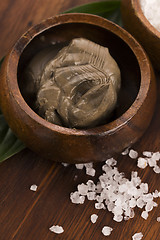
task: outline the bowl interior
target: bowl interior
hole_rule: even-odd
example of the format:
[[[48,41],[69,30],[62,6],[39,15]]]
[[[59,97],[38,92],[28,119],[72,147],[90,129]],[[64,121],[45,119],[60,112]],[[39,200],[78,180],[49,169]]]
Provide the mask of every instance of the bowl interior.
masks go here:
[[[101,27],[94,25],[86,23],[66,23],[51,27],[34,37],[30,42],[25,48],[21,55],[19,62],[18,69],[18,82],[21,93],[24,99],[27,103],[33,110],[33,103],[35,100],[35,96],[25,95],[25,87],[28,82],[24,78],[23,74],[29,62],[33,57],[37,53],[41,50],[50,46],[55,51],[55,55],[61,48],[69,43],[73,38],[82,37],[90,40],[103,46],[108,48],[111,55],[115,60],[119,66],[121,73],[121,89],[118,98],[117,105],[111,117],[108,121],[111,122],[119,117],[131,106],[135,99],[138,93],[140,86],[140,80],[141,78],[139,66],[137,59],[130,47],[119,37],[111,31]]]

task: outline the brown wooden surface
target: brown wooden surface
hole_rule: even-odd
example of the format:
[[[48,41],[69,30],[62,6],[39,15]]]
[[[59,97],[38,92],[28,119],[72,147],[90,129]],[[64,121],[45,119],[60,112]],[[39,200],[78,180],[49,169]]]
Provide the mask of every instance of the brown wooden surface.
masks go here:
[[[74,166],[63,167],[61,164],[56,164],[42,159],[27,149],[0,165],[0,239],[5,240],[49,240],[53,239],[72,240],[86,240],[90,239],[97,240],[101,239],[124,240],[129,240],[134,233],[142,231],[144,235],[145,240],[160,240],[160,224],[155,220],[160,214],[160,205],[149,213],[149,217],[146,221],[140,217],[141,211],[136,209],[136,216],[128,221],[117,223],[112,220],[112,214],[104,210],[95,210],[93,201],[86,201],[84,205],[75,205],[70,202],[69,197],[70,192],[75,191],[77,184],[92,178],[86,176],[83,170],[76,170]],[[53,15],[75,5],[92,1],[82,0],[77,1],[71,0],[38,0],[34,1],[30,0],[6,0],[1,2],[0,7],[0,30],[1,34],[0,41],[0,57],[4,56],[19,36],[31,25],[37,23],[43,19]],[[160,85],[157,89],[159,97],[157,101],[157,105],[153,120],[149,128],[143,137],[134,147],[141,154],[143,150],[157,151],[160,150],[160,128],[159,124],[160,114]],[[136,168],[136,161],[126,157],[118,156],[118,166],[120,171],[124,171],[128,178],[132,170],[138,170],[140,176],[143,182],[148,182],[149,186],[149,191],[160,190],[160,176],[156,174],[148,167],[144,170]],[[63,226],[65,231],[62,235],[57,235],[49,231],[49,227],[54,224],[58,224]],[[112,234],[107,238],[102,235],[101,230],[104,225],[108,225],[114,228]],[[96,212],[99,216],[96,224],[90,223],[90,215]],[[35,183],[39,186],[37,192],[33,192],[29,190],[30,186]],[[100,165],[96,166],[97,172],[96,179]],[[155,201],[160,204],[160,198]]]

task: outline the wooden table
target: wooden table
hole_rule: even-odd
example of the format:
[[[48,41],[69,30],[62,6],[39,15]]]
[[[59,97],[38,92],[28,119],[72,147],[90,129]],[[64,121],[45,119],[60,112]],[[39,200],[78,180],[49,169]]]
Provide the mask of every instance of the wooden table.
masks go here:
[[[160,224],[155,220],[160,214],[160,205],[149,213],[149,217],[146,221],[140,217],[141,210],[136,209],[134,219],[117,223],[112,220],[113,215],[105,210],[98,210],[94,209],[94,202],[86,200],[84,205],[77,205],[70,203],[69,194],[76,189],[77,184],[84,182],[91,178],[85,175],[84,170],[78,170],[73,166],[64,167],[64,166],[42,159],[26,148],[24,151],[9,159],[0,165],[0,240],[51,240],[55,239],[70,240],[100,240],[106,239],[123,240],[129,240],[135,232],[142,232],[145,240],[160,240]],[[1,1],[0,8],[0,57],[4,56],[21,34],[31,26],[46,18],[54,15],[76,5],[91,2],[92,0],[22,0],[7,0]],[[134,147],[141,155],[144,150],[156,151],[160,150],[160,84],[157,88],[158,92],[158,99],[156,109],[153,120],[149,128],[143,137]],[[136,161],[124,156],[118,156],[118,167],[120,171],[124,171],[128,178],[132,170],[137,170],[143,182],[149,183],[149,191],[151,192],[157,189],[160,191],[160,176],[154,173],[152,169],[148,167],[144,170],[136,168]],[[54,224],[58,224],[64,227],[65,232],[59,236],[50,232],[49,229]],[[101,230],[104,225],[111,226],[114,230],[111,235],[107,238],[102,235]],[[96,224],[90,223],[90,214],[97,213],[99,217]],[[32,184],[37,184],[39,189],[35,192],[28,190]],[[98,169],[96,176],[93,180],[97,181]],[[160,204],[160,199],[156,199],[156,203]],[[96,166],[97,170],[100,166]]]

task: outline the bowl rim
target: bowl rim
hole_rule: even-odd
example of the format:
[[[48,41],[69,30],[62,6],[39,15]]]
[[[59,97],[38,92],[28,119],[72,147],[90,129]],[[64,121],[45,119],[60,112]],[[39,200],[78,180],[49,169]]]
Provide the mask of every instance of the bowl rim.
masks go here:
[[[142,9],[141,7],[140,0],[131,0],[131,3],[133,7],[134,8],[138,18],[139,18],[139,19],[147,28],[151,33],[151,34],[156,36],[156,37],[160,39],[160,31],[157,30],[149,21],[144,14]]]
[[[144,50],[131,34],[116,24],[108,20],[96,15],[80,13],[65,13],[67,14],[62,14],[51,17],[32,27],[20,37],[13,47],[8,56],[8,60],[7,71],[8,72],[7,81],[8,87],[11,91],[10,93],[16,102],[23,112],[29,116],[32,120],[36,122],[40,125],[52,131],[57,132],[61,134],[68,135],[77,135],[81,136],[86,135],[106,135],[106,133],[110,135],[116,131],[120,129],[130,121],[134,117],[141,107],[146,98],[148,92],[150,88],[151,80],[151,69],[150,62]],[[141,77],[140,82],[140,87],[137,95],[134,101],[130,107],[122,115],[111,122],[103,125],[92,128],[86,129],[79,129],[69,128],[57,125],[49,122],[44,119],[34,112],[25,101],[21,93],[18,85],[17,76],[18,65],[20,57],[22,53],[25,48],[36,36],[49,29],[56,26],[63,24],[67,24],[69,23],[83,23],[88,24],[95,25],[110,31],[121,39],[129,46],[136,58],[139,65],[140,73]],[[11,67],[14,61],[15,67]],[[9,81],[10,78],[13,81]],[[145,76],[150,76],[148,78]]]

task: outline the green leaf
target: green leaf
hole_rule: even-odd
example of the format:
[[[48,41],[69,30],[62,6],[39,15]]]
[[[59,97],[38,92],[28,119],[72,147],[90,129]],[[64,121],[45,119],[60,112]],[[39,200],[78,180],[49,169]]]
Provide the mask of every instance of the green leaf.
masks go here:
[[[120,5],[121,1],[119,0],[115,1],[107,1],[95,2],[83,5],[78,6],[68,10],[63,13],[87,13],[97,15],[106,18],[111,21],[112,21],[121,26],[122,26],[121,16],[120,9]]]
[[[24,144],[18,139],[17,138],[9,127],[5,120],[5,119],[0,109],[0,162],[2,162],[12,156],[19,152],[23,149],[25,148]],[[4,59],[0,60],[0,67],[3,61],[3,60]]]

